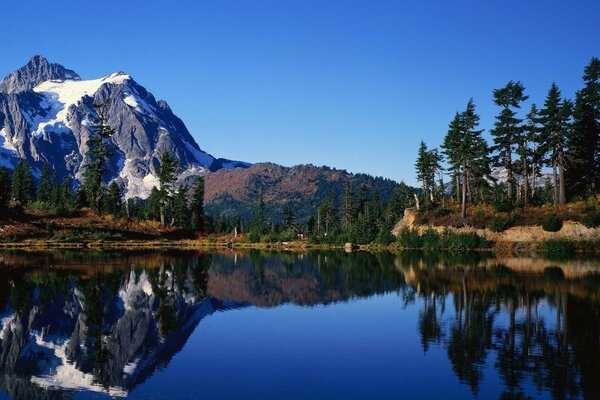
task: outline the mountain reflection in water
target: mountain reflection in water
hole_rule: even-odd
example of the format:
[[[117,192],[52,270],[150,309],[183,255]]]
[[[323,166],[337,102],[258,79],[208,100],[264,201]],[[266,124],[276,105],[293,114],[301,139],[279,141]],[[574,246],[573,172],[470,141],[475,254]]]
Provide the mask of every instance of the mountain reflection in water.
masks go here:
[[[264,308],[269,309],[286,304],[335,307],[391,295],[407,315],[414,311],[414,321],[403,329],[418,333],[418,343],[389,342],[388,346],[419,346],[423,354],[412,360],[391,360],[418,365],[429,352],[440,351],[452,373],[451,385],[466,388],[473,398],[492,393],[498,398],[600,398],[600,262],[593,260],[550,261],[531,258],[484,258],[478,255],[447,256],[420,253],[312,252],[303,254],[283,252],[136,252],[114,253],[84,252],[0,253],[0,389],[14,399],[58,399],[90,394],[123,397],[132,395],[160,370],[167,370],[174,356],[183,350],[194,331],[203,331],[201,321],[217,311]],[[181,389],[185,396],[175,393],[160,398],[210,398],[219,388],[204,393],[190,383]],[[365,397],[371,380],[363,375],[363,392],[336,388],[326,397]],[[386,326],[364,327],[372,338],[384,341]],[[431,397],[426,388],[405,389],[415,397]],[[359,326],[367,311],[361,307],[351,316]],[[349,333],[325,331],[321,334],[341,337]],[[489,375],[493,390],[481,389]],[[388,397],[395,397],[395,386],[389,385]],[[387,393],[378,376],[378,391]],[[238,397],[245,398],[242,387]]]

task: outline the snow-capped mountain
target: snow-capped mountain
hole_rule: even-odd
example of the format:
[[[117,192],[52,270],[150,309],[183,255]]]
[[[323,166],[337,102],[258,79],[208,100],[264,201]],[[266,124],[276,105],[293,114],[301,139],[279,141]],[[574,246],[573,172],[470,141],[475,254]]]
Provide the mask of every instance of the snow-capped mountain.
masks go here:
[[[127,197],[137,196],[145,197],[157,182],[155,171],[160,155],[165,151],[171,152],[179,160],[181,169],[180,179],[225,168],[248,167],[248,163],[217,158],[200,149],[182,121],[173,112],[165,101],[155,99],[153,95],[126,73],[118,72],[93,80],[83,80],[74,72],[58,64],[49,63],[44,57],[35,56],[23,67],[5,77],[0,83],[0,166],[14,168],[19,158],[27,158],[38,175],[44,162],[49,163],[59,177],[71,176],[77,180],[81,179],[87,145],[93,122],[97,115],[92,105],[105,102],[109,125],[117,131],[112,139],[115,146],[110,168],[113,173],[108,180],[116,180],[124,189]]]

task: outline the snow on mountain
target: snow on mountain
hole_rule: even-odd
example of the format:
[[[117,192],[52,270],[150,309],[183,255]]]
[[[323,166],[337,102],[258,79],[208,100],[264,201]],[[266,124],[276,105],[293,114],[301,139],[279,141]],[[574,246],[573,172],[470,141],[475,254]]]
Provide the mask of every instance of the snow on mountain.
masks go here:
[[[163,151],[170,151],[179,161],[182,181],[221,169],[248,168],[249,163],[216,158],[201,149],[183,123],[163,100],[158,100],[129,75],[122,72],[116,72],[97,79],[83,80],[74,72],[58,64],[52,64],[40,56],[35,56],[24,66],[0,81],[0,166],[14,168],[19,158],[27,158],[34,170],[34,174],[38,175],[44,162],[49,163],[59,177],[70,176],[80,181],[93,124],[97,116],[93,104],[104,104],[109,125],[115,129],[115,134],[111,139],[114,149],[109,168],[112,173],[106,181],[115,180],[124,190],[126,197],[146,197],[153,186],[157,186],[156,168]]]
[[[33,91],[45,95],[46,101],[41,105],[46,107],[46,114],[35,118],[30,117],[31,123],[32,133],[37,135],[42,134],[46,127],[52,129],[70,129],[69,123],[67,119],[69,110],[71,106],[75,106],[81,101],[84,96],[93,96],[100,88],[104,83],[121,84],[126,80],[130,79],[130,76],[120,73],[114,73],[102,78],[94,80],[80,80],[46,81],[36,86]]]

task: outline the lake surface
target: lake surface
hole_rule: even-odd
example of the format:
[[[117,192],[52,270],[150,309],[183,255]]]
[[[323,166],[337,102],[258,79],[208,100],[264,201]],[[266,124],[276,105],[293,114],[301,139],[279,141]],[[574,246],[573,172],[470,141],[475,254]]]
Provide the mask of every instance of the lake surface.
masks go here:
[[[299,253],[247,251],[113,252],[0,253],[0,398],[29,399],[96,399],[111,398],[152,399],[334,399],[397,398],[424,399],[600,398],[600,261],[587,259],[547,260],[540,258],[486,258],[480,255],[463,255],[321,252]]]

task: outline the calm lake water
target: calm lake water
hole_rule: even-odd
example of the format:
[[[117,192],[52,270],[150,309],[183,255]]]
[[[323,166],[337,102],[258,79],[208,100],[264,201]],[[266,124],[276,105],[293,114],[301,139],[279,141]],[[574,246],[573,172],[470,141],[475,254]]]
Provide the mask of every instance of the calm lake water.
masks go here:
[[[600,398],[600,260],[546,260],[539,258],[484,258],[480,255],[464,255],[316,252],[302,254],[283,252],[148,252],[109,253],[84,252],[0,253],[0,398],[29,399],[94,399],[125,397],[135,399],[333,399],[399,398],[424,399]]]

